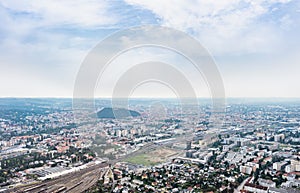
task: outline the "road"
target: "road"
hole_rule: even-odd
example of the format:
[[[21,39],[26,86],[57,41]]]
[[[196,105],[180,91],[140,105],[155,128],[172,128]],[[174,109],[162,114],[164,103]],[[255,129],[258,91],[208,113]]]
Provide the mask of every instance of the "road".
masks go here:
[[[69,193],[83,192],[87,190],[97,183],[98,179],[101,179],[105,172],[109,164],[114,164],[122,161],[129,157],[155,150],[156,148],[166,146],[170,143],[180,142],[190,140],[186,135],[176,138],[175,140],[161,144],[156,144],[152,142],[145,145],[145,146],[138,150],[120,158],[119,159],[111,160],[107,163],[95,164],[79,171],[71,173],[51,179],[36,183],[14,188],[9,190],[9,192],[14,192],[19,193],[23,192],[38,193],[43,192],[47,193],[58,192],[71,192]]]
[[[240,190],[242,190],[245,184],[249,178],[249,177],[245,179],[234,191],[234,193],[240,193]]]

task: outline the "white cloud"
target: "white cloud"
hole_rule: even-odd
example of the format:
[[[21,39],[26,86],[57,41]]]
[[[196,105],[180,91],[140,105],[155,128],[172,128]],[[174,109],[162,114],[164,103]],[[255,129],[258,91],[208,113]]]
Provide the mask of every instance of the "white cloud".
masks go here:
[[[178,29],[190,33],[199,40],[210,50],[215,54],[255,52],[269,52],[270,49],[266,49],[266,47],[270,48],[277,44],[275,36],[277,32],[273,25],[260,20],[261,17],[271,11],[276,3],[286,3],[290,0],[260,0],[256,1],[246,0],[232,0],[210,1],[195,0],[188,1],[184,0],[180,1],[167,0],[163,1],[155,0],[150,1],[144,0],[126,0],[127,3],[146,9],[150,10],[158,16],[162,21],[163,25]]]
[[[41,2],[33,0],[26,1],[8,0],[0,0],[0,81],[5,83],[0,85],[0,96],[72,96],[73,85],[78,68],[88,51],[103,38],[109,34],[102,29],[114,30],[141,24],[156,24],[156,18],[160,18],[161,24],[187,32],[195,37],[214,54],[224,58],[228,55],[235,54],[241,56],[254,53],[264,54],[280,47],[283,54],[291,50],[299,50],[299,40],[297,30],[290,30],[298,36],[289,36],[289,30],[295,26],[296,14],[299,14],[299,5],[294,14],[288,9],[281,10],[280,6],[291,1],[289,0],[218,0],[214,1],[194,0],[153,0],[149,1],[143,0],[125,0],[131,7],[120,1],[94,0],[68,0],[64,1],[54,0]],[[260,74],[261,78],[257,79],[256,72],[261,70],[258,66],[262,66],[268,63],[272,73],[288,56],[277,55],[283,58],[281,62],[266,61],[262,59],[254,66],[247,62],[247,57],[237,62],[235,55],[226,61],[220,59],[219,63],[225,73],[224,79],[228,81],[229,89],[228,96],[238,96],[244,93],[250,96],[259,96],[266,87],[260,83],[267,79],[274,88],[270,89],[270,93],[265,93],[266,96],[279,96],[278,92],[283,95],[298,96],[297,89],[290,89],[285,86],[286,92],[281,92],[276,89],[277,83],[277,77],[273,77],[269,74]],[[120,65],[135,63],[148,59],[154,56],[163,61],[172,63],[171,57],[165,58],[152,50],[147,53],[127,56],[128,61],[121,57]],[[297,58],[285,64],[290,69],[284,73],[288,80],[284,80],[281,86],[288,84],[296,86],[299,78],[294,75],[299,71],[297,65],[291,66],[299,60]],[[183,69],[187,70],[187,64],[176,60]],[[117,73],[124,68],[117,66],[117,69],[112,67],[111,71]],[[230,65],[237,65],[239,68],[226,71]],[[244,78],[247,86],[237,84]],[[111,85],[111,79],[107,78],[105,85]],[[248,72],[247,68],[252,69],[251,74],[247,76]],[[125,37],[122,43],[130,43]],[[281,71],[277,70],[275,74],[279,76]],[[264,18],[268,13],[271,18]]]
[[[72,94],[73,82],[76,76],[77,70],[86,53],[75,48],[63,49],[58,48],[56,44],[63,39],[63,36],[52,36],[47,38],[44,41],[37,44],[24,44],[12,39],[7,39],[3,41],[0,47],[0,65],[1,69],[0,76],[0,80],[3,84],[0,87],[0,96],[71,96]]]
[[[127,73],[129,70],[136,67],[140,64],[145,63],[151,61],[158,61],[163,63],[168,64],[181,73],[184,78],[189,81],[195,92],[198,97],[210,97],[210,91],[205,81],[205,78],[185,57],[165,48],[147,47],[141,47],[137,48],[131,49],[123,53],[112,61],[105,69],[103,73],[99,78],[95,90],[97,96],[111,97],[114,89],[118,80],[123,76],[130,77],[135,77]],[[168,92],[163,92],[154,86],[150,86],[149,88],[145,90],[146,87],[142,87],[142,89],[138,92],[140,95],[142,91],[144,96],[168,97]],[[151,75],[156,76],[156,73],[161,73],[163,68],[159,69],[153,67],[152,72],[149,71],[147,75]],[[175,76],[173,82],[168,84],[173,84],[177,86],[181,85],[180,78],[176,79]],[[165,72],[167,76],[169,72]]]
[[[109,6],[106,1],[47,1],[43,2],[33,1],[0,1],[0,68],[1,66],[0,81],[8,84],[1,84],[0,89],[0,96],[72,96],[73,83],[76,76],[77,70],[89,49],[93,47],[98,41],[86,35],[72,34],[73,30],[94,30],[98,28],[112,25],[118,21],[114,14],[109,13]]]
[[[283,16],[280,20],[280,26],[281,28],[286,30],[290,29],[293,23],[292,19],[291,19],[290,15],[287,14]]]
[[[46,26],[47,27],[51,26],[64,25],[76,25],[86,27],[91,27],[107,25],[112,25],[118,21],[109,14],[108,6],[107,1],[87,0],[81,0],[75,1],[71,0],[61,1],[57,0],[47,1],[42,2],[32,0],[30,1],[4,0],[0,1],[4,7],[13,12],[19,13],[29,16],[29,18],[19,18],[21,22],[23,19],[27,22],[34,22],[36,27]]]

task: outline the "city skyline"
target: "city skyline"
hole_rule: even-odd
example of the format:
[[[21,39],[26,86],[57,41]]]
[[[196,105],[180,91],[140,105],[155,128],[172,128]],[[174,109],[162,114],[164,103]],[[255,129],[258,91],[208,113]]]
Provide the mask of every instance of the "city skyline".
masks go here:
[[[138,193],[142,192],[203,193],[300,193],[300,37],[300,0],[221,0],[217,1],[197,0],[66,0],[36,1],[0,0],[0,192],[91,192]]]

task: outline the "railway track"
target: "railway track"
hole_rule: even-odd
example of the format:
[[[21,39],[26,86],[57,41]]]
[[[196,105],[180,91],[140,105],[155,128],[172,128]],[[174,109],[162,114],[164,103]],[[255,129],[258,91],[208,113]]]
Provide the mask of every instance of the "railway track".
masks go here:
[[[108,163],[102,163],[100,164],[96,164],[82,170],[66,174],[58,177],[33,184],[15,188],[8,191],[9,192],[23,193],[27,193],[52,192],[68,192],[72,193],[83,192],[87,190],[97,183],[98,179],[100,179],[103,174],[102,169],[108,166]],[[159,145],[154,143],[148,143],[141,149],[137,151],[118,159],[109,161],[112,165],[118,162],[122,161],[131,156],[136,156],[134,155],[145,153],[145,152],[154,150],[155,148],[164,146],[168,144],[168,143],[163,144]],[[176,139],[175,141],[184,141],[188,137],[184,136]]]
[[[102,169],[108,166],[107,162],[101,164],[97,164],[81,170],[61,176],[58,177],[53,179],[47,180],[37,183],[20,187],[17,187],[8,191],[8,192],[25,193],[31,193],[48,192],[50,193],[55,192],[59,193],[60,192],[82,192],[88,189],[96,183],[101,175]]]

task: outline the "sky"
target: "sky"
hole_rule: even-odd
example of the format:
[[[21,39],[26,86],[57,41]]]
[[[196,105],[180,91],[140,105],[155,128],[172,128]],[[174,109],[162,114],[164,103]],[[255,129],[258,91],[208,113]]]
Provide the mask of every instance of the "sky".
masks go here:
[[[169,27],[184,32],[198,41],[212,56],[220,72],[224,85],[226,97],[300,97],[300,9],[300,0],[221,0],[217,1],[191,0],[166,0],[162,1],[154,0],[149,1],[145,0],[70,0],[62,1],[56,0],[39,2],[32,0],[25,1],[9,0],[0,0],[0,97],[72,97],[74,85],[79,70],[88,53],[103,40],[116,32],[133,27],[149,25]],[[195,89],[198,97],[209,97],[210,93],[204,80],[190,68],[190,64],[181,57],[167,50],[144,47],[129,51],[114,59],[99,80],[94,94],[99,97],[110,97],[115,84],[120,76],[133,65],[150,60],[162,61],[172,64],[183,72]],[[135,97],[172,97],[177,96],[172,89],[156,82],[146,82],[135,89],[131,95]]]

